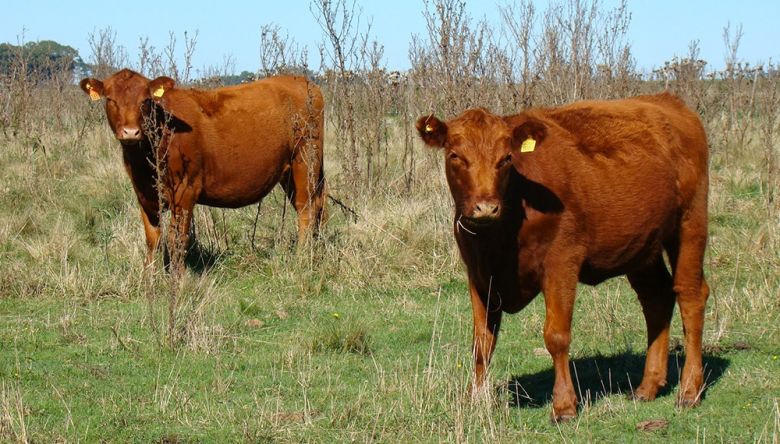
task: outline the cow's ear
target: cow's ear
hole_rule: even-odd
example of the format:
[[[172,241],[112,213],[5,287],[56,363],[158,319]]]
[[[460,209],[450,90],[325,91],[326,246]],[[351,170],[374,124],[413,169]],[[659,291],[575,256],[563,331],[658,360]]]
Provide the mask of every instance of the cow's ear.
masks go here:
[[[512,135],[512,152],[527,153],[535,151],[547,136],[547,126],[542,122],[535,119],[529,119],[514,128]]]
[[[443,147],[447,138],[447,125],[432,114],[431,115],[420,117],[416,123],[416,127],[421,138],[426,145],[433,147]]]
[[[104,95],[104,90],[103,83],[99,80],[91,78],[85,78],[81,80],[80,85],[81,89],[90,96],[90,98],[94,101],[100,100]]]
[[[151,81],[149,85],[149,91],[153,99],[158,99],[162,98],[164,94],[175,86],[175,82],[171,77],[161,76]]]

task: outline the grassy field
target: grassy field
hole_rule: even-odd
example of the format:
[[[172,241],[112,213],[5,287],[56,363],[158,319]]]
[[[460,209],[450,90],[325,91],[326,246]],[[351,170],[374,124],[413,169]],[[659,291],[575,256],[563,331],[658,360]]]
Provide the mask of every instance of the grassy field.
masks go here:
[[[646,332],[638,301],[623,278],[598,287],[580,287],[571,350],[581,411],[576,421],[558,426],[549,422],[553,371],[541,337],[544,309],[541,297],[517,315],[505,318],[490,377],[494,392],[473,402],[464,391],[470,375],[471,316],[464,275],[451,234],[451,204],[438,155],[417,145],[417,179],[409,193],[402,184],[403,173],[385,172],[385,184],[346,202],[359,214],[355,222],[333,204],[321,241],[298,252],[294,243],[294,217],[278,189],[264,200],[253,240],[256,207],[230,211],[198,209],[198,238],[210,265],[189,269],[175,309],[176,340],[172,344],[166,330],[171,285],[164,271],[142,274],[143,233],[131,187],[121,165],[120,152],[97,107],[89,109],[80,95],[79,124],[66,131],[40,133],[36,139],[3,137],[0,149],[0,442],[484,442],[587,442],[777,442],[780,438],[780,223],[767,200],[760,151],[729,152],[727,146],[712,145],[710,244],[705,267],[712,291],[705,326],[706,394],[700,408],[680,410],[674,404],[679,367],[683,361],[679,316],[675,315],[669,388],[654,402],[636,404],[625,396],[641,380]],[[343,196],[335,158],[326,151],[332,195]],[[390,143],[390,156],[400,163],[403,148]]]

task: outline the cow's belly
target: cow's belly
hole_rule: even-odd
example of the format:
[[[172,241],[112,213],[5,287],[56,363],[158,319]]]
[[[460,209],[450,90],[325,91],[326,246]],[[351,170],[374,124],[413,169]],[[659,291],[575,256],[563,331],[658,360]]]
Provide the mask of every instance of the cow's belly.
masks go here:
[[[593,193],[579,220],[587,251],[581,275],[583,282],[600,280],[625,273],[653,262],[662,254],[664,243],[676,232],[679,219],[678,191],[673,177],[665,171],[648,167],[646,171],[631,176],[631,180],[625,178],[627,185],[610,184],[609,188],[600,189],[598,193]]]
[[[671,220],[666,221],[649,219],[643,227],[627,227],[617,228],[612,231],[603,231],[593,238],[590,242],[587,255],[580,272],[580,281],[584,283],[594,285],[614,276],[625,274],[653,263],[662,255],[665,241],[669,238],[674,228]]]
[[[239,180],[242,178],[233,178],[216,183],[211,184],[204,188],[197,203],[216,207],[231,208],[237,208],[252,204],[257,202],[267,195],[279,181],[280,174],[272,174],[261,177],[252,178],[245,180]]]
[[[656,242],[650,241],[642,247],[634,250],[624,249],[612,256],[601,256],[594,258],[596,260],[588,259],[582,264],[579,275],[579,281],[589,285],[596,285],[610,278],[626,274],[645,267],[652,264],[662,255],[663,247],[661,242]]]
[[[289,167],[289,153],[282,149],[270,149],[268,147],[242,146],[235,147],[227,146],[210,153],[204,153],[203,182],[203,188],[198,203],[217,207],[236,208],[257,202],[270,192],[279,181],[283,174]]]
[[[281,165],[274,168],[259,168],[255,171],[235,171],[230,174],[208,175],[204,181],[204,186],[198,202],[205,205],[228,208],[237,208],[257,202],[270,192],[279,181],[282,174],[282,169]]]

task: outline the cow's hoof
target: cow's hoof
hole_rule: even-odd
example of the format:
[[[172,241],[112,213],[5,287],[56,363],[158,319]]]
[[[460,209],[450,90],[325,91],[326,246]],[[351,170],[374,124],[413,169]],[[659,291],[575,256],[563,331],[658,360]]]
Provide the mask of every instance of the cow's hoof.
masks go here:
[[[568,422],[575,419],[576,417],[576,413],[574,414],[558,414],[554,412],[551,415],[551,422],[554,424],[559,424]]]
[[[685,396],[681,396],[677,398],[676,405],[681,408],[692,408],[697,406],[700,402],[700,398],[697,396],[689,397]]]
[[[638,390],[631,392],[627,394],[627,398],[630,400],[645,402],[649,401],[653,401],[656,397],[656,393],[649,393],[648,391],[644,391],[640,389],[636,389]]]
[[[551,415],[551,421],[554,423],[564,423],[576,418],[577,412],[575,405],[570,407],[562,408],[554,408]]]
[[[472,403],[483,402],[490,398],[490,388],[488,384],[483,383],[479,385],[475,384],[470,384],[467,390],[470,396],[469,396]]]

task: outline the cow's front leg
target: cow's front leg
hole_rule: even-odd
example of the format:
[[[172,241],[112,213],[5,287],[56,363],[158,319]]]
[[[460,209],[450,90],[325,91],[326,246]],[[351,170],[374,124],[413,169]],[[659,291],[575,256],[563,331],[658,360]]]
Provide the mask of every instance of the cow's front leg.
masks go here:
[[[159,210],[156,208],[147,208],[142,206],[141,211],[141,217],[144,227],[147,248],[146,251],[146,257],[144,261],[144,270],[148,269],[154,261],[154,254],[159,242],[160,234],[160,228],[159,224],[160,218]]]
[[[196,194],[194,189],[182,186],[180,190],[174,197],[174,202],[171,206],[171,213],[170,224],[167,235],[167,246],[169,255],[170,271],[175,274],[180,274],[183,270],[185,257],[188,245],[190,230],[196,198]]]
[[[474,377],[471,387],[472,396],[477,394],[483,386],[487,378],[487,368],[496,345],[502,315],[498,297],[494,294],[490,294],[489,290],[482,293],[477,289],[473,280],[469,278],[469,283],[472,306],[474,330],[473,339]]]
[[[544,330],[544,339],[546,347],[552,356],[555,376],[555,381],[553,391],[553,404],[552,419],[557,422],[569,420],[577,416],[577,400],[570,373],[569,364],[569,350],[571,339],[571,326],[574,303],[576,293],[577,273],[569,269],[547,268],[543,286],[546,311]]]

